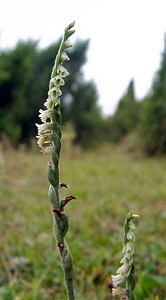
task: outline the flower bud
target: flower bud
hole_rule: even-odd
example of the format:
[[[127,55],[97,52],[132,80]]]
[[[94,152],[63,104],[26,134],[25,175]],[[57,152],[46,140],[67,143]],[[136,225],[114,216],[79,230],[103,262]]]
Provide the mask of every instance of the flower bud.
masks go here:
[[[61,57],[62,61],[66,61],[70,60],[70,59],[66,53],[67,52],[63,52]]]
[[[73,45],[69,43],[65,43],[64,48],[65,46],[65,49],[72,47]]]

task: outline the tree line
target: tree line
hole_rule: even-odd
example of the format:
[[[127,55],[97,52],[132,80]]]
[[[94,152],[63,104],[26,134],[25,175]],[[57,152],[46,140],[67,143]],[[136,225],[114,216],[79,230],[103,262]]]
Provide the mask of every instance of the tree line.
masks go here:
[[[62,106],[63,124],[72,123],[75,133],[75,139],[73,142],[79,144],[84,147],[92,147],[106,141],[112,143],[119,143],[127,136],[133,133],[137,135],[139,143],[136,145],[149,155],[162,154],[166,154],[166,40],[164,47],[159,68],[154,77],[150,91],[144,98],[138,101],[135,95],[134,80],[130,81],[126,90],[119,101],[117,108],[113,116],[104,117],[98,104],[98,98],[97,87],[93,80],[89,81],[85,80],[83,72],[83,67],[85,63],[89,44],[89,40],[78,40],[70,51],[69,55],[71,59],[67,64],[67,68],[70,74],[66,79],[66,83],[63,89],[63,94],[61,99]],[[38,112],[47,98],[48,83],[50,78],[50,74],[59,45],[60,40],[44,49],[39,49],[38,42],[31,40],[18,42],[14,49],[5,50],[0,52],[0,133],[4,133],[9,136],[12,142],[15,146],[23,142],[28,144],[31,138],[36,135],[36,128],[34,124],[39,122],[38,117]]]

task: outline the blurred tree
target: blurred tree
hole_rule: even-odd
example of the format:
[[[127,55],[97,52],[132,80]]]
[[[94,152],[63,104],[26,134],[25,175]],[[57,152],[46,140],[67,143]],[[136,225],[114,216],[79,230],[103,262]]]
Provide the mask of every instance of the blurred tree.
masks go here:
[[[0,131],[6,132],[15,143],[22,141],[28,141],[30,137],[34,137],[36,134],[35,122],[38,122],[38,112],[47,97],[48,85],[51,71],[59,45],[59,41],[45,49],[38,49],[37,42],[31,41],[26,42],[20,42],[16,45],[15,49],[1,53],[0,58]],[[89,142],[96,138],[95,133],[98,125],[98,121],[101,117],[97,103],[97,95],[95,83],[85,81],[82,68],[86,61],[86,55],[88,48],[89,40],[84,41],[77,41],[74,47],[70,51],[69,55],[71,59],[68,63],[67,69],[70,73],[66,80],[66,84],[63,89],[62,102],[62,108],[63,122],[72,121],[76,132],[76,142],[83,144]]]
[[[159,69],[156,74],[153,81],[151,90],[149,94],[144,101],[144,109],[142,115],[140,129],[141,136],[143,147],[147,154],[152,155],[157,154],[161,154],[166,153],[166,36],[165,41],[164,51],[163,51],[160,65]]]
[[[14,50],[7,51],[2,53],[0,57],[0,100],[0,130],[5,132],[16,142],[20,140],[24,133],[24,126],[28,123],[31,105],[28,92],[30,88],[30,80],[33,72],[36,47],[36,43],[32,41],[28,41],[27,43],[19,42],[17,46]]]
[[[71,104],[70,109],[71,120],[73,121],[74,127],[76,131],[76,135],[75,142],[84,145],[85,147],[89,146],[96,145],[98,144],[101,136],[101,129],[102,119],[99,107],[96,105],[97,97],[96,87],[94,83],[90,81],[89,82],[85,82],[76,88],[73,92],[73,100]]]
[[[132,131],[137,127],[139,120],[139,103],[136,101],[134,87],[134,82],[135,81],[131,80],[126,90],[126,91],[120,100],[114,116],[108,118],[105,125],[107,128],[110,127],[110,135],[109,139],[114,142],[117,142],[121,140],[124,136]]]

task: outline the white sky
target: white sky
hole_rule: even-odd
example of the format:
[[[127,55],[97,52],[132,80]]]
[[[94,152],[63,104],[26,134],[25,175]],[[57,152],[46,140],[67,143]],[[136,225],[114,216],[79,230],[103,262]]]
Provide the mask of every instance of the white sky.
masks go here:
[[[76,33],[70,40],[73,44],[76,38],[80,38],[84,39],[89,38],[91,39],[88,55],[88,60],[84,70],[85,78],[94,80],[97,85],[99,96],[99,103],[104,113],[109,114],[113,112],[120,98],[124,92],[130,80],[134,77],[137,98],[142,98],[149,91],[154,74],[159,66],[161,55],[164,45],[164,34],[166,31],[166,0],[104,0],[100,1],[94,0],[85,0],[81,1],[77,0],[30,0],[26,1],[22,0],[0,0],[0,48],[5,49],[15,46],[19,39],[27,40],[29,38],[36,40],[40,40],[40,47],[46,47],[56,41],[62,34],[65,27],[74,20],[76,21],[75,27]]]

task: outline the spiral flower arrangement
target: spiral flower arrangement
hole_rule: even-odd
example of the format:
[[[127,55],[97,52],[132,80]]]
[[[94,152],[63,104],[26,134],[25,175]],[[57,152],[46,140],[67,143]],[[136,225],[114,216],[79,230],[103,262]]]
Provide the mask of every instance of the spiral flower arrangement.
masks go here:
[[[133,214],[131,210],[127,215],[125,219],[124,226],[124,236],[123,249],[122,251],[123,257],[120,262],[121,264],[120,268],[116,271],[117,275],[112,275],[112,282],[113,286],[112,291],[113,296],[117,295],[121,295],[123,300],[134,300],[134,298],[133,291],[135,286],[134,271],[134,245],[135,235],[134,233],[135,225],[132,221],[136,218],[140,216]],[[118,286],[121,284],[125,282],[126,283],[126,287],[125,289]]]
[[[59,189],[68,186],[64,183],[60,183],[59,176],[59,165],[61,145],[61,124],[62,120],[60,106],[61,86],[65,85],[64,78],[70,73],[63,67],[63,62],[70,60],[65,51],[72,46],[67,40],[76,31],[73,30],[74,22],[66,26],[64,33],[52,71],[49,86],[48,97],[45,103],[46,110],[39,109],[39,114],[42,124],[36,124],[38,131],[37,142],[43,153],[50,153],[50,159],[47,164],[47,174],[49,183],[48,196],[51,206],[53,217],[53,225],[56,242],[64,274],[67,296],[68,300],[75,300],[73,285],[73,270],[72,257],[69,248],[65,239],[65,236],[68,230],[68,219],[64,209],[65,205],[76,197],[72,194],[64,199],[60,200]]]

